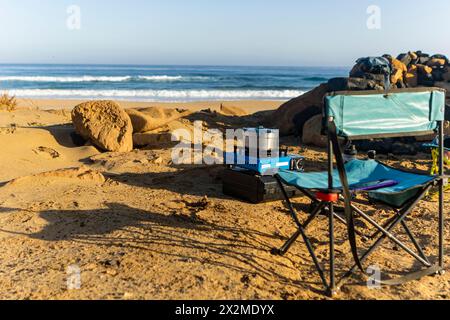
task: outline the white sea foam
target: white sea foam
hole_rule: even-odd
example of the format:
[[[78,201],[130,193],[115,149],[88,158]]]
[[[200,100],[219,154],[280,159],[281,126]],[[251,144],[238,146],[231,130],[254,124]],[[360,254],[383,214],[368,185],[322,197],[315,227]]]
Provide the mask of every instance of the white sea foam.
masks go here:
[[[10,81],[33,82],[60,82],[65,83],[88,82],[124,82],[129,81],[134,79],[142,81],[161,82],[188,81],[195,81],[206,80],[210,79],[209,77],[193,76],[173,76],[163,75],[145,76],[140,76],[66,76],[68,77],[62,76],[0,76],[0,81]]]
[[[210,77],[198,76],[173,76],[163,75],[159,75],[157,76],[138,76],[137,79],[142,80],[158,82],[164,82],[183,81],[199,81],[212,79]]]
[[[155,100],[178,101],[207,100],[221,100],[252,99],[288,99],[296,97],[304,93],[304,91],[296,90],[67,90],[45,89],[10,89],[9,94],[19,97],[28,97],[65,98],[110,98],[138,100]]]

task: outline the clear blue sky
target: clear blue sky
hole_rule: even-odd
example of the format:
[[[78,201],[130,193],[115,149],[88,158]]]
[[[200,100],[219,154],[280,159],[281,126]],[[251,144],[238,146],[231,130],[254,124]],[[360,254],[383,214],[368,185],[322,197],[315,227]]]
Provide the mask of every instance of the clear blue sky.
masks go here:
[[[450,1],[446,0],[318,0],[312,1],[290,0],[41,0],[0,0],[0,63],[85,63],[251,65],[349,66],[360,56],[396,53],[412,49],[421,49],[428,52],[450,54]],[[81,31],[70,31],[66,26],[67,6],[77,4],[81,9]],[[368,30],[366,23],[368,18],[367,7],[372,4],[378,5],[381,9],[381,30]]]

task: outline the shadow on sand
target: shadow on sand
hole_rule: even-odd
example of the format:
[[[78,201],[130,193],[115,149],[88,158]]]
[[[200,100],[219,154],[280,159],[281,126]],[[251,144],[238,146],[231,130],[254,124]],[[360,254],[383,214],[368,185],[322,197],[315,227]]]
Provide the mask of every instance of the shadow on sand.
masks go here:
[[[42,230],[33,234],[27,234],[30,238],[47,241],[69,241],[97,246],[124,248],[146,251],[176,259],[180,261],[196,261],[203,264],[221,267],[240,272],[244,275],[257,275],[269,281],[276,281],[294,286],[300,286],[316,292],[320,292],[320,283],[313,270],[306,255],[300,260],[295,255],[295,263],[289,256],[283,257],[273,257],[269,253],[273,245],[281,243],[284,239],[280,236],[266,233],[248,228],[226,226],[207,222],[176,214],[166,215],[141,210],[117,203],[107,203],[105,209],[84,210],[51,210],[39,212],[39,217],[48,222]],[[295,272],[300,265],[309,270],[311,282],[307,281],[298,282],[288,278],[277,272],[277,269],[289,269]],[[5,208],[5,211],[14,210]]]

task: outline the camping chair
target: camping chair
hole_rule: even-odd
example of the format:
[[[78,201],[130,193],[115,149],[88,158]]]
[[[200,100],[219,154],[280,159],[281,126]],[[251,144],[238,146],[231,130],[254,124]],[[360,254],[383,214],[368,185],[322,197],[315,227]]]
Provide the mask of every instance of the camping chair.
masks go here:
[[[298,231],[291,237],[281,249],[274,250],[273,254],[285,255],[299,237],[303,239],[320,277],[329,295],[336,295],[337,289],[335,271],[335,219],[346,224],[351,251],[355,264],[344,276],[341,280],[348,278],[357,268],[366,273],[362,263],[387,239],[416,259],[425,268],[395,279],[382,280],[373,279],[379,285],[397,285],[429,275],[444,272],[444,186],[447,182],[443,170],[444,146],[439,142],[439,175],[421,175],[392,168],[374,160],[352,160],[344,165],[338,137],[355,140],[386,137],[415,136],[431,133],[438,130],[442,142],[445,101],[445,91],[433,88],[424,89],[406,89],[383,92],[376,91],[344,92],[331,93],[325,97],[324,125],[328,138],[328,171],[307,173],[288,171],[280,171],[276,177]],[[432,187],[439,187],[438,244],[438,262],[433,264],[415,238],[405,221],[415,207]],[[329,232],[329,277],[328,281],[324,270],[315,254],[312,244],[305,230],[320,214],[328,216]],[[368,194],[369,200],[374,203],[386,205],[393,210],[392,218],[387,224],[381,225],[370,215],[356,206],[354,196],[359,193]],[[310,213],[306,222],[301,222],[285,190],[284,185],[294,186],[312,201]],[[355,218],[365,220],[378,231],[371,238],[376,240],[362,255],[357,245],[358,231],[355,227]],[[397,226],[401,226],[415,249],[412,249],[392,233]],[[345,209],[345,218],[336,213],[338,204]],[[337,169],[334,169],[334,157]]]

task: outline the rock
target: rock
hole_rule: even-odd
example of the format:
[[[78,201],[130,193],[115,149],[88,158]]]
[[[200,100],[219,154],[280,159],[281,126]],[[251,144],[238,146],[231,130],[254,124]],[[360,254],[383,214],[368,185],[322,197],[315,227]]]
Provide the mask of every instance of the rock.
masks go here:
[[[152,118],[139,111],[132,109],[127,109],[126,112],[130,118],[132,123],[134,133],[140,133],[150,131],[153,129],[154,125],[152,122]]]
[[[445,89],[446,91],[446,98],[449,99],[450,99],[450,83],[448,82],[435,82],[435,86],[441,88]]]
[[[170,145],[173,143],[172,140],[172,134],[170,133],[162,133],[146,132],[144,133],[135,133],[133,136],[133,142],[135,146],[143,147],[144,146],[148,146],[157,147]]]
[[[445,121],[444,124],[444,135],[446,136],[450,136],[450,121]],[[433,139],[435,136],[434,134],[434,136]],[[428,141],[430,141],[429,139]]]
[[[442,75],[444,82],[450,82],[450,69],[447,69],[447,72],[446,72]]]
[[[141,133],[151,131],[162,128],[166,126],[172,122],[178,120],[191,114],[192,112],[187,110],[177,109],[170,109],[158,107],[149,107],[136,110],[140,113],[146,116],[149,121],[146,126],[144,131],[140,131]]]
[[[302,141],[304,144],[317,146],[318,147],[327,147],[327,137],[322,135],[321,136],[322,126],[322,115],[316,115],[307,121],[304,126],[303,130]]]
[[[416,155],[417,153],[417,148],[415,148],[415,146],[411,144],[399,142],[394,142],[392,145],[392,153],[395,155]]]
[[[416,65],[412,65],[408,70],[408,71],[405,77],[405,82],[408,87],[417,87],[418,83],[418,70]]]
[[[243,116],[248,115],[248,112],[247,112],[240,108],[231,106],[226,106],[221,104],[220,109],[220,113],[231,116]]]
[[[72,121],[77,133],[87,140],[91,140],[94,145],[105,151],[120,152],[130,152],[133,148],[133,142],[132,138],[133,130],[132,124],[130,118],[124,110],[116,103],[112,101],[90,101],[76,106],[72,112]]]
[[[285,136],[293,134],[296,132],[296,116],[308,109],[315,109],[317,113],[321,113],[323,106],[323,99],[328,90],[328,84],[321,84],[321,85],[306,93],[283,104],[279,109],[272,113],[270,113],[264,124],[268,127],[278,128],[280,131],[280,135]]]
[[[446,61],[445,59],[433,58],[427,62],[427,66],[432,67],[442,67],[446,65]]]
[[[433,141],[436,136],[436,134],[430,134],[428,135],[416,136],[415,138],[417,142],[421,142],[423,143]]]

